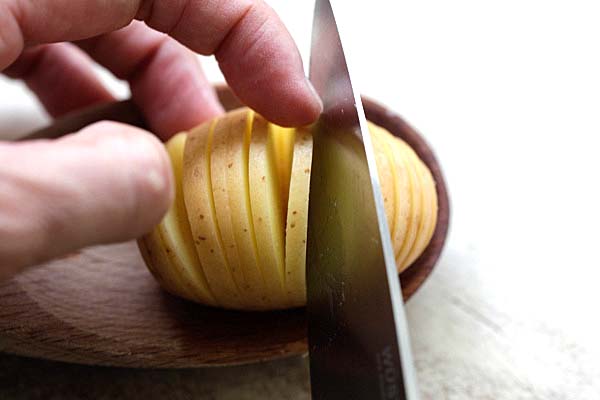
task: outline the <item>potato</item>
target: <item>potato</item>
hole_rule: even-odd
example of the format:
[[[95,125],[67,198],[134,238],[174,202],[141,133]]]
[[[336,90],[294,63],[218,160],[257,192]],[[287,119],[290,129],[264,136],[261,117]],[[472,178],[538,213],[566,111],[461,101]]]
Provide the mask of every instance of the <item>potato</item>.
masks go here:
[[[194,247],[187,211],[183,199],[182,186],[183,152],[186,141],[186,136],[183,132],[172,138],[167,145],[167,150],[170,157],[175,177],[175,200],[160,224],[153,232],[144,238],[140,248],[148,266],[155,266],[151,270],[157,279],[169,292],[180,295],[188,299],[211,305],[217,305],[214,297],[210,290],[199,259]]]
[[[410,154],[417,176],[417,180],[421,185],[421,220],[414,245],[403,264],[407,266],[413,263],[424,251],[432,236],[437,216],[437,199],[433,199],[436,195],[433,180],[431,173],[428,169],[411,149]]]
[[[228,158],[228,163],[226,167],[229,208],[235,239],[235,243],[244,281],[242,285],[243,291],[251,303],[256,304],[256,308],[269,308],[269,299],[266,295],[268,292],[266,284],[258,257],[250,198],[249,167],[249,154],[251,130],[254,114],[241,109],[240,112],[234,113],[228,118],[230,122],[227,138],[228,146],[227,152]]]
[[[396,177],[397,173],[392,154],[387,143],[388,139],[385,136],[387,132],[383,129],[370,123],[369,125],[372,136],[373,148],[381,150],[375,152],[376,159],[376,163],[378,167],[378,173],[384,204],[387,221],[391,233],[395,232],[396,214]]]
[[[292,160],[287,212],[285,244],[285,267],[284,284],[292,306],[301,306],[306,304],[306,282],[305,275],[308,216],[310,177],[313,145],[312,136],[309,130],[305,128],[300,128],[295,131],[293,146]]]
[[[210,288],[214,294],[219,305],[228,308],[244,308],[247,300],[242,298],[233,278],[225,253],[217,218],[212,187],[211,160],[214,129],[218,122],[218,118],[210,123],[202,125],[189,133],[184,151],[182,176],[183,196],[187,211],[194,244]],[[159,228],[164,223],[160,222]]]
[[[396,261],[401,271],[408,266],[407,259],[415,243],[421,222],[422,206],[422,187],[415,169],[414,158],[411,156],[413,152],[408,145],[402,141],[394,141],[390,142],[396,162],[397,171],[404,171],[404,176],[398,180],[399,184],[404,185],[399,194],[405,201],[402,209],[398,209],[399,214],[406,225],[406,227],[397,237],[395,250],[396,254]]]
[[[162,286],[171,293],[207,305],[240,310],[270,310],[304,306],[306,302],[305,276],[309,193],[313,146],[310,128],[283,128],[270,123],[247,108],[241,108],[191,130],[174,136],[166,145],[173,165],[176,187],[175,201],[161,223],[151,232],[137,241],[148,268]],[[399,272],[408,267],[424,251],[432,237],[437,220],[437,197],[433,178],[429,170],[408,145],[382,128],[369,123],[384,200],[385,209]]]
[[[287,297],[284,287],[285,251],[284,238],[285,220],[278,171],[275,137],[276,129],[259,115],[255,115],[251,131],[249,155],[249,189],[255,237],[259,261],[268,290],[267,297],[280,308],[287,308]]]

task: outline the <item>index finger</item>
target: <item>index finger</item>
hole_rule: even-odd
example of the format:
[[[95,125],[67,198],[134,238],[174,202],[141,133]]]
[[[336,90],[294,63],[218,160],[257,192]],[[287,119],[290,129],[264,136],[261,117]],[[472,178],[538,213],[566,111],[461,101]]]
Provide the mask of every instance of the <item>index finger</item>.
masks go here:
[[[226,79],[233,90],[243,102],[272,121],[282,125],[301,125],[309,123],[316,119],[321,110],[321,103],[304,74],[300,56],[290,35],[273,10],[261,0],[234,0],[225,2],[214,0],[120,0],[108,2],[104,0],[8,0],[0,3],[0,69],[4,68],[14,61],[26,45],[71,40],[80,40],[109,32],[127,25],[135,18],[145,21],[152,28],[167,33],[196,52],[206,55],[215,54]]]

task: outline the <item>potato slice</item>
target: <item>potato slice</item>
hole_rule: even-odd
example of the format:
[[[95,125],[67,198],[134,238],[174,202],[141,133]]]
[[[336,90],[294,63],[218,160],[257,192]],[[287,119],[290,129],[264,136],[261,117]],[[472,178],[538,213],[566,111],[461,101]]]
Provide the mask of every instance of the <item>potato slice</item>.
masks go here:
[[[424,234],[422,249],[418,254],[417,257],[421,255],[421,253],[425,251],[431,240],[437,224],[437,216],[438,212],[436,184],[431,172],[425,164],[421,160],[420,163],[423,169],[424,184],[427,188],[427,199],[429,200],[426,206],[430,214],[428,229]]]
[[[172,165],[175,184],[175,198],[173,203],[158,228],[161,237],[164,243],[166,252],[177,271],[181,271],[182,278],[198,300],[206,304],[216,305],[215,299],[210,290],[199,259],[194,247],[187,212],[184,201],[182,184],[183,156],[187,135],[183,132],[170,139],[166,146]]]
[[[298,307],[306,304],[306,255],[310,177],[313,147],[312,135],[308,128],[298,128],[292,145],[293,155],[291,173],[291,179],[289,185],[289,200],[287,210],[285,247],[285,288],[292,307]]]
[[[400,272],[408,267],[407,259],[415,244],[422,220],[422,215],[423,199],[420,179],[419,178],[409,151],[412,151],[406,143],[398,139],[394,140],[396,160],[402,160],[408,172],[408,177],[409,189],[403,193],[410,193],[410,202],[411,206],[408,221],[407,228],[401,248],[400,253],[396,255],[396,259]]]
[[[191,241],[191,234],[182,195],[182,167],[183,151],[186,139],[186,133],[180,133],[172,138],[166,145],[173,169],[175,185],[175,199],[161,223],[149,234],[138,241],[142,255],[153,273],[165,288],[170,292],[192,300],[211,305],[217,305],[204,276],[201,265]]]
[[[392,155],[386,138],[387,132],[376,125],[369,122],[369,130],[371,134],[378,172],[385,209],[386,216],[394,250],[396,250],[396,247],[393,234],[395,229],[396,205],[396,184],[397,174]]]
[[[435,187],[429,170],[417,156],[411,148],[408,152],[417,173],[417,177],[421,183],[422,199],[422,210],[421,221],[415,242],[413,247],[409,254],[405,263],[407,266],[413,263],[422,253],[431,239],[432,229],[435,225],[437,214],[437,198],[435,194]],[[432,207],[432,197],[435,197],[435,201],[436,205]]]
[[[265,119],[256,113],[253,120],[249,152],[249,176],[250,198],[259,262],[264,275],[267,288],[267,296],[275,308],[287,308],[287,300],[284,288],[284,217],[283,210],[284,206],[281,200],[281,188],[279,182],[275,144],[275,132]]]
[[[178,274],[178,270],[172,263],[166,252],[166,247],[156,226],[153,231],[138,239],[137,244],[143,259],[149,270],[161,286],[163,288],[171,294],[195,301],[200,301],[195,299],[190,289],[185,285],[181,274]]]
[[[183,176],[183,192],[194,243],[199,257],[202,261],[206,278],[218,302],[227,308],[244,308],[244,303],[235,282],[226,257],[216,214],[212,187],[211,170],[211,157],[214,128],[220,119],[216,119],[211,123],[202,125],[189,133],[184,153]]]
[[[256,303],[256,299],[252,298],[251,288],[247,283],[243,272],[242,263],[239,256],[236,240],[235,229],[232,218],[232,211],[230,204],[228,173],[229,169],[233,168],[234,161],[229,158],[229,141],[241,141],[246,120],[244,112],[241,116],[239,111],[218,120],[213,130],[211,156],[210,161],[211,165],[210,174],[211,172],[212,191],[218,228],[226,260],[236,285],[244,302]]]
[[[271,125],[271,129],[273,129],[276,146],[275,145],[276,152],[277,164],[282,204],[284,204],[284,216],[287,212],[287,207],[289,200],[290,185],[294,147],[296,128],[286,128],[274,125]]]
[[[393,161],[393,174],[395,181],[395,219],[394,229],[392,233],[392,240],[396,259],[398,262],[399,256],[403,254],[405,243],[410,230],[413,207],[413,199],[411,194],[410,171],[410,167],[403,156],[401,149],[405,144],[402,140],[397,138],[386,132],[385,138],[386,138],[387,149]],[[403,265],[397,262],[397,266],[399,271],[403,270]],[[408,253],[408,249],[404,252]]]
[[[237,251],[237,255],[244,280],[243,284],[237,284],[246,300],[247,308],[260,310],[271,308],[267,295],[265,281],[258,260],[258,252],[256,244],[253,219],[251,211],[249,177],[249,151],[253,113],[246,109],[242,109],[231,113],[228,131],[226,154],[228,163],[225,169],[226,173],[228,194],[229,210]]]
[[[429,232],[427,234],[426,247],[433,237],[437,225],[438,215],[438,204],[437,189],[435,180],[433,177],[433,175],[427,166],[424,167],[427,169],[427,178],[428,184],[431,190],[429,201],[430,200],[429,208],[430,207],[432,211],[432,220]]]

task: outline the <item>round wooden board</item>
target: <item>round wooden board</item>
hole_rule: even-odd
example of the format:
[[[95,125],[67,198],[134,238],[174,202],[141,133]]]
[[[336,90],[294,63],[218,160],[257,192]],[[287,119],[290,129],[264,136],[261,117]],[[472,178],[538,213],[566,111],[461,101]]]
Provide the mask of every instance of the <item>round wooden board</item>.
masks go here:
[[[307,350],[304,309],[261,313],[228,311],[205,307],[176,298],[162,291],[147,271],[134,242],[89,248],[32,269],[7,282],[0,284],[0,350],[21,355],[94,365],[175,368],[242,364],[304,354]],[[400,275],[405,300],[414,294],[432,270],[441,252],[446,238],[449,219],[449,203],[445,184],[438,162],[424,139],[398,116],[372,100],[365,99],[364,104],[367,118],[407,141],[430,168],[436,181],[439,201],[438,224],[432,240],[425,252],[411,267]],[[144,126],[142,118],[130,101],[93,108],[56,121],[54,125],[32,135],[39,137],[56,137],[101,119],[112,119]],[[240,104],[226,87],[218,87],[220,97],[227,110]]]

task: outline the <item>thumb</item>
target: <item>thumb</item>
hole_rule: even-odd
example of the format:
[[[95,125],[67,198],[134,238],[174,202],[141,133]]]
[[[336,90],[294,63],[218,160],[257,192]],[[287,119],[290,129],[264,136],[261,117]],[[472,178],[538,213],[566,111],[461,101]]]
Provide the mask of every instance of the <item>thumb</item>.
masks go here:
[[[131,126],[109,122],[102,122],[90,126],[79,132],[53,141],[38,141],[0,144],[0,280],[9,276],[24,268],[85,246],[128,240],[142,235],[158,223],[168,208],[173,196],[170,162],[162,144],[151,134]]]

